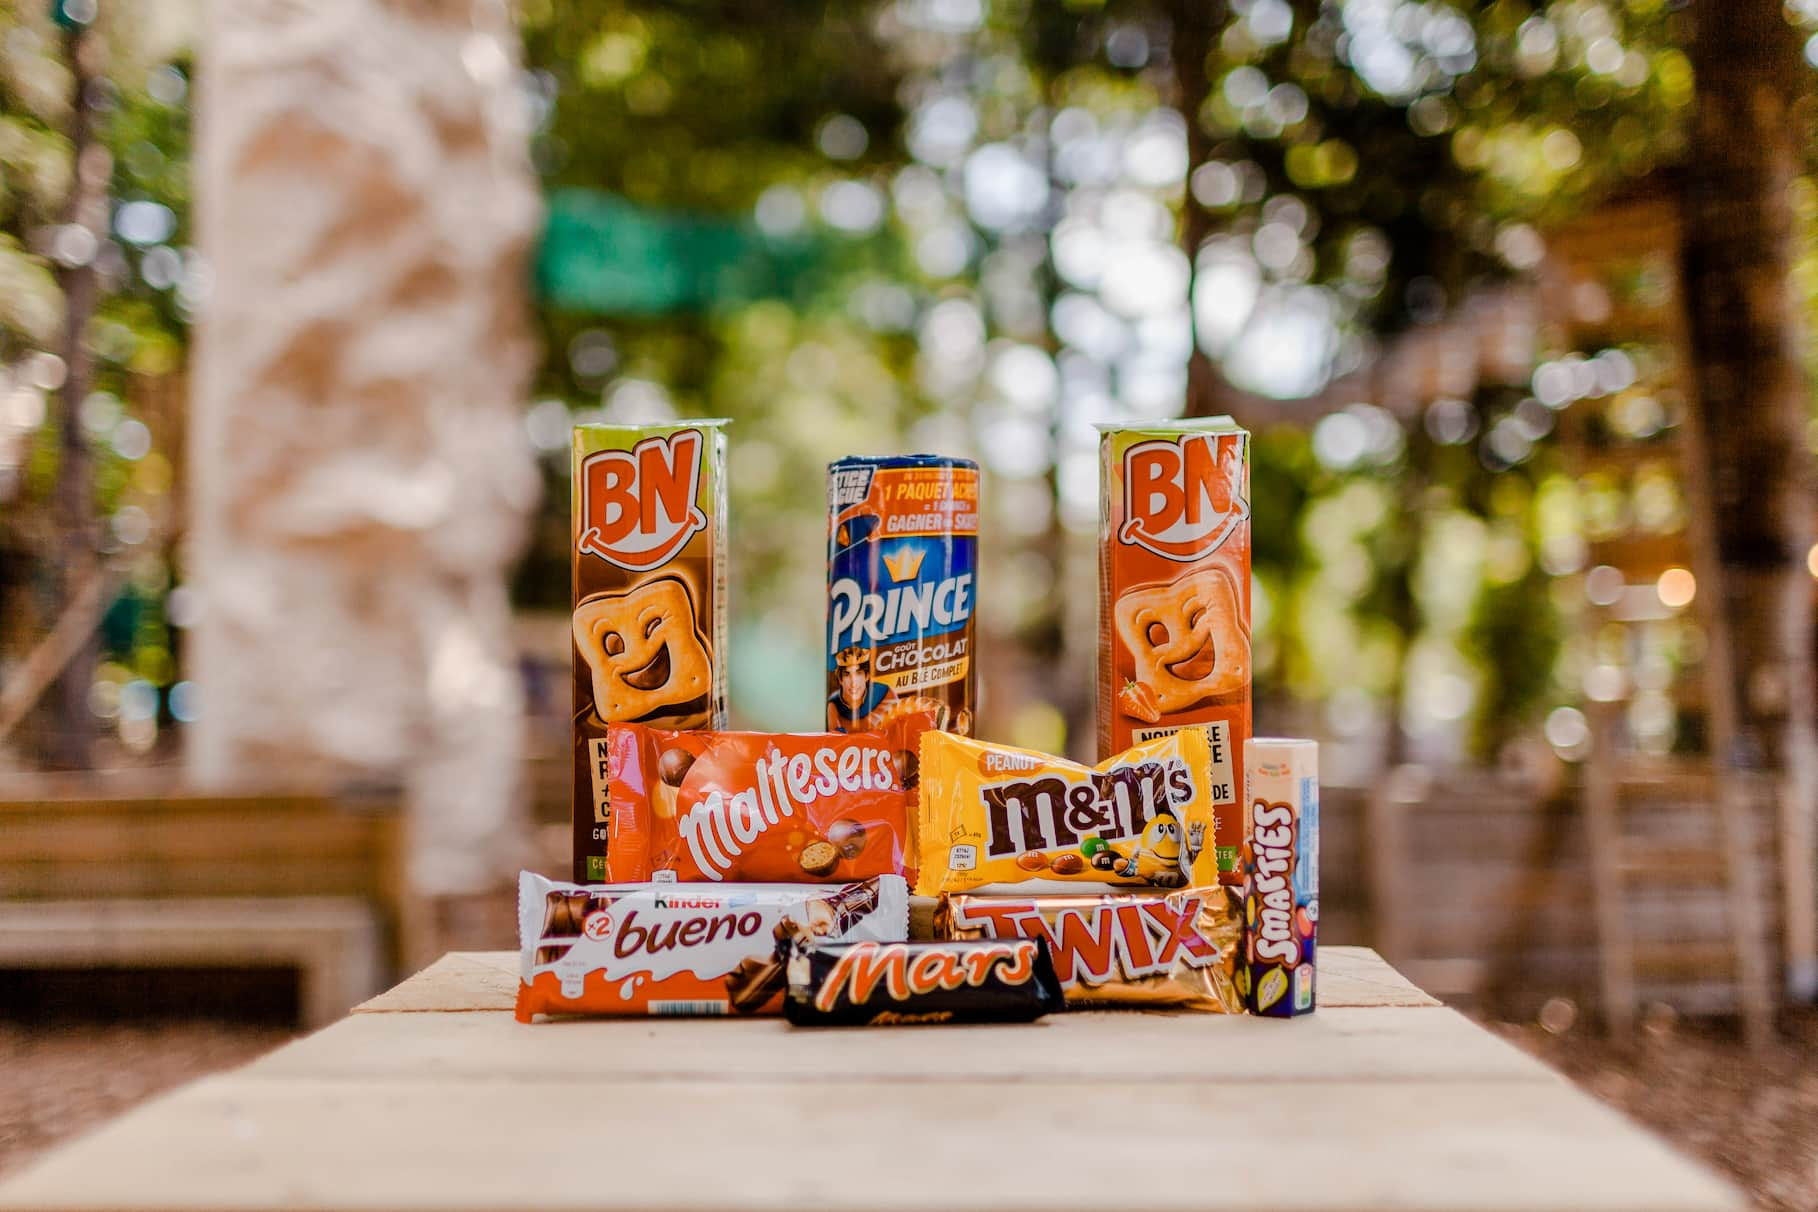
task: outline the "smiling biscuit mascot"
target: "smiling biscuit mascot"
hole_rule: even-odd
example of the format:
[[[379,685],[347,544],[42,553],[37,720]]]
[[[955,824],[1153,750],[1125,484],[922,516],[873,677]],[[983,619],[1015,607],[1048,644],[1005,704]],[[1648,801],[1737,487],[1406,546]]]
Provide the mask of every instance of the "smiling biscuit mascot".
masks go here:
[[[1235,575],[1221,564],[1213,564],[1169,583],[1150,586],[1124,594],[1114,605],[1114,623],[1118,637],[1132,656],[1136,682],[1150,689],[1159,713],[1177,713],[1218,697],[1244,693],[1250,681],[1250,640],[1240,608],[1241,597]]]
[[[577,649],[591,669],[594,709],[603,722],[637,722],[675,729],[696,729],[709,725],[712,711],[712,669],[708,644],[700,630],[690,588],[680,577],[666,576],[646,581],[626,591],[596,595],[582,602],[574,612],[572,627]]]

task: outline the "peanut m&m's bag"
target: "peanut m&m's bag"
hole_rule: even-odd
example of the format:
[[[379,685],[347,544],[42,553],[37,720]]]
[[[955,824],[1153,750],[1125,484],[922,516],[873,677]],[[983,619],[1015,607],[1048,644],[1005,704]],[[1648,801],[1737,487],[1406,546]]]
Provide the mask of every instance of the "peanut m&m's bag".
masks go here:
[[[1086,893],[1099,889],[1175,889],[1218,882],[1217,861],[1209,846],[1216,824],[1205,730],[1191,726],[1140,744],[1093,767],[1032,751],[933,731],[921,735],[917,894],[926,896],[981,891]]]

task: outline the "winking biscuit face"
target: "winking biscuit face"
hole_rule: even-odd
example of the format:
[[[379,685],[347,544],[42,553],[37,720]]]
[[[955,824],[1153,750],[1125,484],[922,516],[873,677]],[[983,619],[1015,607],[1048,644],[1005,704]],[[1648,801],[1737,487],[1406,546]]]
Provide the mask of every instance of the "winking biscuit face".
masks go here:
[[[710,723],[712,672],[706,641],[700,632],[689,587],[677,577],[662,577],[622,592],[599,595],[582,602],[574,613],[572,628],[578,651],[591,669],[595,710],[606,723],[636,721],[683,729],[703,727]]]
[[[1170,583],[1150,586],[1123,595],[1114,606],[1117,635],[1133,657],[1136,680],[1153,688],[1161,712],[1180,712],[1211,698],[1240,691],[1249,677],[1250,648],[1248,636],[1240,625],[1236,585],[1228,571],[1214,564]]]

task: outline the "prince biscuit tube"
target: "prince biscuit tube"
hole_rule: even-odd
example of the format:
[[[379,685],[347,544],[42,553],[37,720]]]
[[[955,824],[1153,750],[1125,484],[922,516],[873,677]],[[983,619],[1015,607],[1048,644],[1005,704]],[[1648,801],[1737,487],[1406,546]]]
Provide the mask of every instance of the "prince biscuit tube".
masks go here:
[[[876,458],[848,457],[830,465],[828,474],[829,540],[826,728],[831,731],[876,731],[905,711],[932,711],[938,728],[969,735],[976,705],[973,655],[979,474],[975,462],[929,455]]]
[[[1251,725],[1250,574],[1248,434],[1226,416],[1139,427],[1101,426],[1098,720],[1098,749],[1101,759],[1184,727],[1204,726],[1210,746],[1209,785],[1216,813],[1212,844],[1194,866],[1194,883],[1239,883],[1238,850],[1244,828],[1236,766]]]
[[[1298,739],[1250,738],[1244,746],[1244,782],[1249,811],[1247,833],[1242,850],[1245,941],[1236,981],[1250,1013],[1283,1017],[1309,1013],[1315,1009],[1315,961],[1318,914],[1318,782],[1316,741]]]
[[[574,877],[581,882],[603,880],[610,825],[607,725],[633,721],[669,729],[723,728],[726,714],[726,441],[721,420],[704,420],[670,425],[577,427],[574,432],[572,509],[574,778],[573,783]]]

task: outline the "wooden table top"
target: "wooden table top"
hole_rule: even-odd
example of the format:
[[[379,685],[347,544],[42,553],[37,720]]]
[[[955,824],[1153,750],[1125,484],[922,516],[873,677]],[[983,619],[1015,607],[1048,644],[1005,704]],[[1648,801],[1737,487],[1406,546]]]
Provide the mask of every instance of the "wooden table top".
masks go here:
[[[1737,1191],[1522,1053],[1434,1001],[1365,948],[1321,947],[1321,1010],[1291,1021],[1190,1014],[1081,1013],[1052,1016],[1034,1025],[797,1030],[779,1020],[631,1019],[516,1024],[508,1013],[517,982],[515,953],[453,953],[330,1027],[238,1070],[204,1079],[148,1103],[0,1183],[0,1209],[212,1210],[829,1209],[1144,1212],[1154,1209],[1435,1209],[1712,1212],[1747,1208]]]

